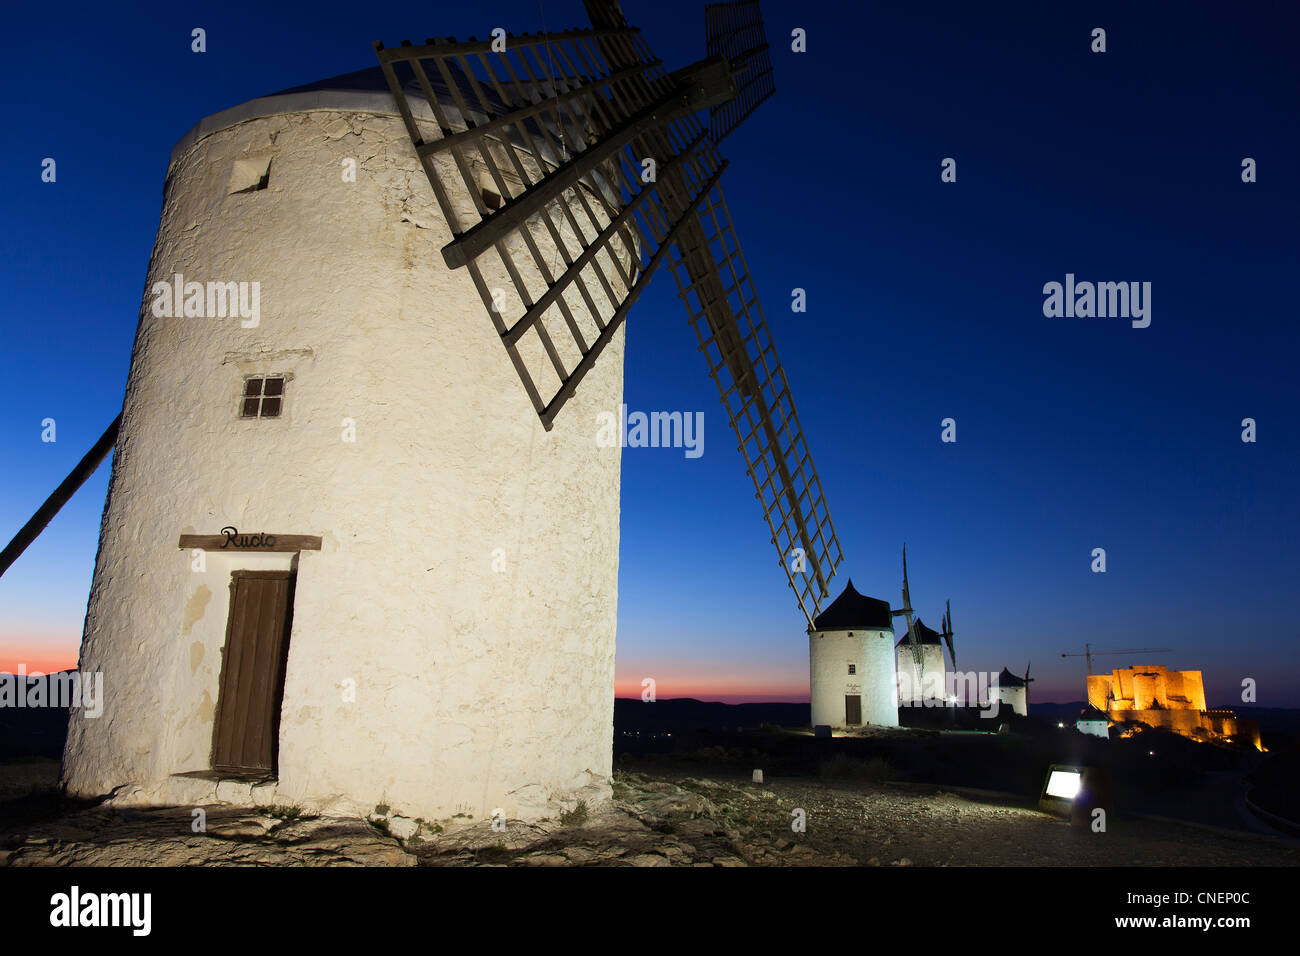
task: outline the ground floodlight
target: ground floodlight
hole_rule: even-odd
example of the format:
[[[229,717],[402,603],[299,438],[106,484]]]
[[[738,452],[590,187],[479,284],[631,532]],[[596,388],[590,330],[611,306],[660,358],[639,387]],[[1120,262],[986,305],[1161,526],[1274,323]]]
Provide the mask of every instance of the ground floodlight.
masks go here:
[[[1093,811],[1099,808],[1109,813],[1113,808],[1113,782],[1109,772],[1095,768],[1072,765],[1051,765],[1046,775],[1038,806],[1042,811],[1070,818],[1072,825],[1081,826],[1086,825],[1093,819]]]
[[[1040,797],[1039,808],[1048,812],[1068,815],[1074,800],[1081,788],[1082,782],[1083,768],[1059,765],[1052,765],[1049,770]]]

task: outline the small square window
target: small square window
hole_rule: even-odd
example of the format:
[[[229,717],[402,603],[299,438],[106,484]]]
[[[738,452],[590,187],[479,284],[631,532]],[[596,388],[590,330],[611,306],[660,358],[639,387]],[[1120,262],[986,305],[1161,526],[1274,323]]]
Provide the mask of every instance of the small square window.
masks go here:
[[[246,379],[242,399],[241,418],[268,418],[279,417],[281,412],[285,380],[284,376],[263,376]]]
[[[848,674],[852,675],[856,674],[856,665],[851,662],[848,666]]]

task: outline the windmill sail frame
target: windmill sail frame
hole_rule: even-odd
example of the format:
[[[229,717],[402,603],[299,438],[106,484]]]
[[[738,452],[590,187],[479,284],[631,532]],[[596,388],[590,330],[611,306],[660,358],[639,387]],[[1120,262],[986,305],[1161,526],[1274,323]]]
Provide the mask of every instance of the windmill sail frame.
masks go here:
[[[710,130],[715,143],[719,143],[732,132],[767,99],[775,93],[774,73],[769,54],[770,47],[765,38],[765,27],[757,0],[742,0],[738,2],[709,4],[705,9],[707,53],[726,57],[735,73],[738,90],[735,99],[710,109]]]
[[[821,485],[804,437],[790,390],[755,291],[720,187],[711,191],[693,228],[684,229],[673,252],[672,270],[698,340],[753,483],[781,564],[810,626],[829,590],[828,583],[843,557]],[[722,260],[706,273],[697,265],[703,255]]]
[[[694,112],[734,93],[723,62],[697,63],[687,85],[680,74],[667,74],[633,28],[621,27],[505,37],[504,52],[492,50],[493,41],[431,40],[423,45],[374,48],[453,238],[442,252],[449,267],[466,266],[540,420],[547,429],[610,341],[664,257],[684,218],[716,183],[725,167]],[[670,176],[685,189],[685,211],[660,229],[649,223],[656,182],[644,180],[647,133],[655,134],[655,177]],[[477,260],[494,250],[514,292],[489,286]],[[412,103],[424,103],[434,123],[416,118]],[[541,248],[558,251],[558,260],[550,263]]]
[[[442,253],[448,266],[467,268],[539,418],[547,430],[611,339],[658,266],[667,257],[752,480],[782,566],[810,627],[843,556],[798,418],[719,185],[726,164],[715,146],[772,93],[771,66],[756,1],[706,7],[708,58],[669,75],[612,0],[585,0],[593,28],[523,36],[487,41],[430,40],[424,45],[374,48],[453,237]],[[478,261],[495,251],[521,305],[502,308],[502,290],[490,288]],[[416,118],[412,103],[423,99],[438,131]],[[562,264],[549,267],[538,243],[558,251]],[[709,127],[696,117],[711,108]],[[501,205],[490,205],[486,182]],[[399,67],[410,71],[413,81],[398,77]],[[533,345],[531,363],[521,352]]]

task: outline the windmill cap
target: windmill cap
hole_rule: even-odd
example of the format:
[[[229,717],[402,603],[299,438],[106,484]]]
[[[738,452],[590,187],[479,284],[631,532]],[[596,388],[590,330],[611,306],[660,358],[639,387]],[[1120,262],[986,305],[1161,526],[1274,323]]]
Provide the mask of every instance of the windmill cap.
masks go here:
[[[942,635],[925,625],[919,616],[915,619],[914,628],[916,633],[917,643],[925,645],[939,645],[942,639]],[[911,642],[906,634],[898,641],[896,646],[902,646]]]
[[[212,134],[250,120],[277,115],[315,110],[345,110],[365,113],[394,114],[398,111],[381,69],[377,66],[344,74],[248,100],[200,119],[173,147],[171,161],[172,166],[199,141]]]
[[[813,631],[848,630],[886,630],[893,632],[892,618],[888,602],[863,595],[856,590],[850,578],[844,590],[813,622]]]
[[[202,139],[212,134],[250,120],[277,115],[319,110],[342,111],[396,116],[400,114],[382,68],[377,65],[296,86],[249,100],[205,117],[193,126],[173,147],[170,163],[174,164]],[[422,89],[408,66],[396,67],[398,77],[415,118],[428,123],[436,122]],[[453,124],[464,124],[456,96],[437,70],[427,78],[438,101]],[[475,104],[467,76],[450,60],[449,73],[466,104]],[[492,109],[508,113],[508,108],[491,88],[481,88]],[[517,85],[525,102],[540,84],[522,79]],[[540,133],[536,117],[525,121],[535,134]],[[469,109],[478,123],[488,120],[471,105]],[[538,143],[539,151],[550,152],[545,143]]]
[[[1002,687],[1021,687],[1026,686],[1027,682],[1024,678],[1017,677],[1004,667],[998,677],[998,685]]]

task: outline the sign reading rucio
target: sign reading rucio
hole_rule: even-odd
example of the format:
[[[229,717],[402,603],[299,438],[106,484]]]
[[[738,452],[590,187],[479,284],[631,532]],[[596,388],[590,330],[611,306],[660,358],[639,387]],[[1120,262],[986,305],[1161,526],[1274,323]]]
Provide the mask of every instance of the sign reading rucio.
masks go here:
[[[322,540],[321,536],[289,533],[272,534],[263,531],[253,534],[240,534],[235,526],[226,526],[220,534],[206,535],[182,533],[177,546],[186,550],[205,550],[209,551],[228,550],[271,552],[298,552],[306,550],[321,550]]]
[[[255,534],[239,534],[237,528],[233,526],[228,526],[221,529],[221,533],[225,539],[220,546],[221,550],[231,546],[238,548],[270,548],[276,546],[276,537],[262,532]]]

